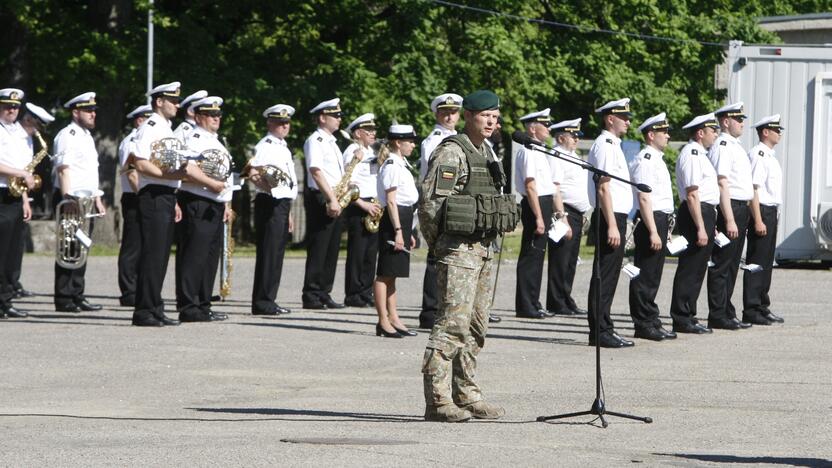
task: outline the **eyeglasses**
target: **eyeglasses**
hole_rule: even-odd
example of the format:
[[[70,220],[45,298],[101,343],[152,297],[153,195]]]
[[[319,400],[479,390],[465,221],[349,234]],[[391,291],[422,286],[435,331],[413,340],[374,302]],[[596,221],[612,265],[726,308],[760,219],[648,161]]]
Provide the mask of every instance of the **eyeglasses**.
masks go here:
[[[2,107],[2,109],[7,110],[5,109],[12,110],[16,110],[20,108],[21,107],[20,104],[3,104]]]

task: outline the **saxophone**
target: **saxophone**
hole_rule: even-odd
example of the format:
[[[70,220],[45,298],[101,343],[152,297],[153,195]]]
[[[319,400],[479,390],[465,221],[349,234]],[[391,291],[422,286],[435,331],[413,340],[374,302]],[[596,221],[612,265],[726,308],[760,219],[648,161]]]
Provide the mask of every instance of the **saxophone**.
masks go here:
[[[362,160],[354,156],[345,169],[345,172],[341,179],[333,189],[334,194],[342,209],[346,208],[350,203],[354,201],[359,197],[360,193],[358,186],[351,182],[352,173],[357,165]]]
[[[379,201],[375,198],[371,198],[369,203],[376,205],[380,208],[378,215],[374,216],[369,213],[362,218],[363,225],[368,232],[373,233],[378,233],[380,225],[380,221],[382,217],[384,212],[384,208],[380,206]]]
[[[48,154],[47,144],[42,137],[39,131],[35,131],[34,134],[41,146],[41,148],[28,165],[23,169],[28,173],[33,174],[34,181],[35,183],[33,189],[35,191],[40,189],[42,185],[42,181],[39,175],[33,173],[36,167]],[[16,197],[20,197],[29,190],[26,185],[24,177],[10,177],[8,186],[10,194]]]
[[[223,301],[231,294],[231,275],[233,268],[232,258],[234,253],[235,245],[233,237],[233,223],[236,215],[232,210],[229,220],[225,224],[223,232],[223,239],[221,265],[220,294],[221,300]]]

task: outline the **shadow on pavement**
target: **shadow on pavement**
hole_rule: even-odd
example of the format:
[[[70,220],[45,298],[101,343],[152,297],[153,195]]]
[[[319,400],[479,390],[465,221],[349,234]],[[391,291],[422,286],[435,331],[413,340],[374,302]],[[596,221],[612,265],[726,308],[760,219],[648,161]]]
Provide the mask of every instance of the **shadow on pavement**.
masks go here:
[[[348,412],[317,410],[289,409],[274,408],[184,408],[192,411],[211,413],[221,413],[251,415],[280,416],[303,416],[325,418],[344,418],[336,420],[363,420],[381,422],[423,422],[424,418],[419,415],[394,415],[374,413]],[[294,419],[287,418],[287,420],[302,420],[296,418]]]
[[[371,335],[371,328],[366,331],[347,330],[343,329],[314,326],[307,326],[285,323],[283,323],[283,319],[276,320],[271,320],[267,323],[235,323],[236,325],[247,326],[256,326],[281,328],[311,331],[318,331],[343,334],[366,335]]]
[[[742,456],[711,454],[695,454],[673,453],[653,453],[655,455],[682,458],[717,463],[763,464],[788,465],[802,467],[827,467],[832,466],[832,460],[827,459],[796,457],[783,457],[761,456],[757,457],[751,456]]]

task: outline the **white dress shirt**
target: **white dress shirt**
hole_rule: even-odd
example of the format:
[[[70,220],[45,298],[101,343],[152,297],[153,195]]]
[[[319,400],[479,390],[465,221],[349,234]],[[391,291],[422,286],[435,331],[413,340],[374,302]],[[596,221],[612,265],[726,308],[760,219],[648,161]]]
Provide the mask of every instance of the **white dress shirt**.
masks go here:
[[[68,166],[65,173],[69,178],[68,195],[79,190],[97,191],[99,187],[99,179],[98,168],[99,164],[96,146],[90,131],[73,122],[60,131],[55,137],[53,149],[55,156],[55,175],[59,174],[58,169],[62,166]]]
[[[217,134],[209,131],[201,127],[197,126],[186,138],[185,142],[189,150],[198,153],[211,149],[216,149],[228,154],[228,150],[220,141]],[[213,201],[223,203],[231,201],[233,193],[230,189],[219,193],[213,192],[206,187],[192,182],[183,182],[178,190],[191,193]],[[230,172],[225,182],[227,187],[231,185],[230,180]],[[189,162],[189,164],[194,164],[194,162]],[[230,168],[230,161],[228,161],[229,166]]]
[[[258,166],[273,165],[286,172],[292,181],[292,187],[281,185],[272,189],[270,193],[272,197],[277,199],[288,198],[293,200],[297,198],[298,188],[294,162],[292,155],[284,139],[278,138],[270,134],[268,134],[260,140],[255,147],[255,155],[249,162],[249,166]],[[264,193],[262,189],[256,187],[257,193]]]
[[[306,161],[307,173],[307,184],[310,189],[320,190],[316,182],[311,174],[311,169],[316,168],[320,169],[325,179],[333,190],[340,181],[344,173],[343,161],[342,154],[336,143],[336,137],[319,128],[308,137],[304,145],[304,152]]]
[[[345,169],[354,158],[355,151],[360,148],[363,153],[361,161],[357,163],[352,173],[350,181],[358,186],[360,193],[360,198],[377,198],[377,186],[378,166],[376,157],[371,147],[361,147],[356,143],[351,143],[343,153],[343,162]]]
[[[718,176],[723,176],[727,177],[731,199],[746,201],[753,199],[753,189],[751,165],[748,155],[738,140],[726,132],[722,132],[709,150],[708,156],[715,168]]]
[[[559,190],[561,194],[564,204],[567,204],[581,212],[584,213],[591,208],[588,193],[586,170],[575,164],[563,161],[558,161],[558,164],[562,170],[562,178],[559,185]],[[567,151],[564,147],[556,146],[556,150],[569,155],[577,159],[581,158],[573,152]]]
[[[552,168],[548,160],[549,156],[539,151],[526,148],[522,148],[516,153],[514,173],[516,190],[523,196],[527,196],[526,183],[526,179],[530,178],[534,179],[536,191],[538,196],[549,196],[554,194],[556,190]]]
[[[749,153],[749,157],[752,163],[752,179],[754,187],[757,189],[759,204],[767,206],[778,206],[782,204],[782,179],[783,179],[781,166],[776,158],[774,149],[762,143],[758,143]]]
[[[631,166],[631,181],[648,185],[653,189],[650,193],[650,199],[653,211],[659,211],[670,214],[674,212],[674,201],[672,191],[672,184],[669,172],[663,158],[664,153],[650,146],[646,146],[638,153]],[[633,192],[636,197],[642,192],[633,187]]]
[[[381,166],[378,178],[378,196],[381,207],[387,207],[387,189],[396,188],[396,204],[399,206],[412,206],[416,204],[418,200],[418,191],[416,187],[414,179],[409,169],[409,164],[400,156],[394,153],[390,153],[388,159]]]
[[[629,171],[626,159],[621,147],[621,140],[605,129],[595,140],[590,150],[588,162],[598,168],[623,179],[629,180]],[[613,212],[618,213],[629,214],[633,207],[633,198],[631,185],[612,179],[609,183],[609,192],[611,196]],[[595,198],[595,188],[591,172],[587,174],[588,185],[587,189],[590,202],[593,207],[597,206]]]
[[[435,149],[446,137],[457,134],[456,130],[446,128],[440,124],[436,124],[434,128],[428,136],[422,140],[420,148],[420,182],[424,181],[430,161],[430,156]]]
[[[0,163],[17,169],[23,169],[31,162],[33,155],[33,150],[31,138],[17,121],[11,124],[0,123]],[[0,187],[8,187],[8,177],[5,175],[0,175]]]
[[[184,142],[188,135],[196,128],[196,123],[190,119],[186,119],[179,124],[173,132],[173,136],[183,142]]]
[[[153,113],[139,128],[134,139],[134,156],[138,159],[150,160],[152,144],[164,138],[174,138],[171,128],[171,122],[157,113]],[[139,180],[139,190],[148,185],[158,185],[176,188],[180,186],[181,181],[173,179],[163,179],[150,176],[140,173]]]
[[[714,206],[719,204],[720,196],[716,172],[707,155],[707,151],[700,143],[690,140],[682,149],[677,160],[676,168],[677,186],[680,199],[685,201],[688,187],[696,187],[700,201]]]
[[[135,143],[134,138],[137,133],[137,129],[133,128],[130,132],[120,143],[118,148],[119,166],[118,172],[120,174],[122,193],[134,193],[132,186],[130,185],[126,171],[127,167],[125,165],[130,153],[135,153],[134,147]]]

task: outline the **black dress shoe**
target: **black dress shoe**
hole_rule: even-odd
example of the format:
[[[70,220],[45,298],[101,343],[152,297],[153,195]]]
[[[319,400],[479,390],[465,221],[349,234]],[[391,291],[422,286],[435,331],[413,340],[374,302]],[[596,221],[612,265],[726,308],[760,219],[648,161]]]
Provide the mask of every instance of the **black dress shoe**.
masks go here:
[[[375,308],[375,301],[373,297],[362,297],[362,299],[366,302],[366,306],[370,308]]]
[[[210,310],[209,315],[210,316],[212,321],[223,321],[228,319],[228,315],[226,313],[220,312],[211,311]]]
[[[271,309],[267,310],[252,310],[252,315],[267,316],[275,316],[280,314],[279,310],[275,309]]]
[[[576,307],[573,309],[571,309],[572,315],[585,315],[587,314],[587,310]]]
[[[83,311],[98,311],[102,309],[102,305],[89,303],[86,299],[82,299],[75,302],[76,305]]]
[[[326,305],[320,302],[303,302],[302,304],[302,308],[304,309],[317,310],[323,310],[328,309]]]
[[[502,318],[493,314],[488,314],[488,322],[491,323],[497,323],[501,322]]]
[[[327,298],[321,302],[329,309],[342,309],[346,307],[343,303],[337,303],[333,300],[331,298]]]
[[[135,299],[133,298],[120,298],[119,301],[120,305],[126,307],[134,307],[135,305]]]
[[[4,313],[7,317],[12,318],[24,318],[28,316],[28,313],[24,311],[21,311],[12,306],[10,306],[4,310]]]
[[[699,334],[708,334],[713,332],[713,330],[698,323],[691,324],[679,325],[674,324],[673,331],[678,333]]]
[[[659,330],[655,328],[636,328],[634,335],[635,338],[645,339],[653,341],[661,341],[665,339],[665,335]]]
[[[199,313],[179,313],[179,322],[184,323],[189,323],[208,322],[213,321],[211,315],[208,313],[197,312]]]
[[[14,298],[18,298],[31,297],[35,295],[36,294],[23,288],[19,288],[14,290]]]
[[[772,324],[772,321],[760,314],[743,314],[743,318],[742,321],[748,323],[755,325],[760,325],[767,326]]]
[[[665,339],[675,339],[677,338],[677,334],[675,332],[666,330],[662,327],[658,327],[658,331],[663,334]]]
[[[394,326],[393,328],[401,335],[404,337],[405,336],[417,336],[418,334],[419,333],[413,331],[402,329],[399,328]]]
[[[553,311],[551,311],[544,309],[538,309],[538,312],[550,318],[555,316],[557,314]]]
[[[606,348],[617,348],[630,347],[634,346],[633,341],[625,340],[616,334],[608,332],[601,332],[599,343],[601,347]],[[593,333],[590,333],[589,346],[594,346],[597,344],[593,338]]]
[[[55,311],[58,312],[79,313],[82,311],[80,307],[74,303],[69,303],[65,304],[55,304]]]
[[[352,297],[354,298],[349,298],[344,300],[344,305],[348,307],[353,307],[364,308],[368,306],[367,302],[363,299],[362,298],[358,298]]]
[[[151,317],[136,318],[134,317],[132,321],[132,326],[149,327],[163,327],[164,323],[151,316]]]
[[[277,305],[277,312],[280,314],[290,314],[291,312],[291,310],[287,308]]]
[[[769,311],[762,314],[762,316],[766,319],[772,322],[779,323],[784,323],[784,319],[781,317]]]
[[[388,338],[403,338],[403,336],[397,331],[392,333],[388,332],[381,327],[377,322],[376,326],[375,331],[376,329],[376,335]]]
[[[542,313],[539,311],[530,311],[532,312],[522,313],[519,312],[515,314],[517,318],[540,319],[543,319],[547,317],[546,314]]]
[[[547,310],[547,313],[548,311],[550,317],[555,315],[568,316],[575,315],[575,313],[570,309],[563,309],[559,310]]]
[[[708,327],[712,329],[736,330],[740,329],[740,325],[729,319],[715,319],[708,321]]]
[[[167,317],[167,316],[163,315],[161,319],[158,320],[163,324],[167,326],[176,326],[180,325],[181,321],[173,319]]]
[[[634,346],[635,343],[632,341],[624,338],[614,332],[611,332],[612,336],[621,341],[624,347],[630,347]]]
[[[419,327],[417,328],[421,329],[432,330],[434,325],[433,323],[423,322],[420,321]],[[492,316],[489,316],[489,320],[490,322],[490,317]]]

